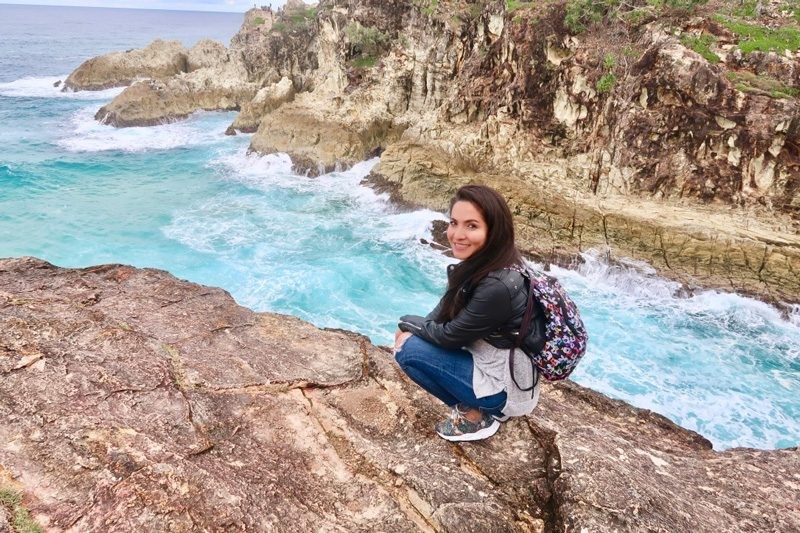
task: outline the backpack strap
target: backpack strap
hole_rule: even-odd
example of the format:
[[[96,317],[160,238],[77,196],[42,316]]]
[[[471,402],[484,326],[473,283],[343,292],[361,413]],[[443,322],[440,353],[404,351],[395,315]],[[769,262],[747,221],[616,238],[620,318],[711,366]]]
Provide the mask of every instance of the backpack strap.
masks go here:
[[[526,307],[520,328],[514,344],[510,349],[509,360],[510,375],[515,386],[522,391],[533,391],[538,383],[539,374],[536,368],[531,360],[533,374],[533,382],[532,386],[528,388],[524,388],[519,385],[514,375],[514,358],[516,350],[519,349],[523,340],[529,331],[531,325],[534,306],[534,293],[531,276],[527,270],[520,272],[527,282],[528,288],[528,294]]]

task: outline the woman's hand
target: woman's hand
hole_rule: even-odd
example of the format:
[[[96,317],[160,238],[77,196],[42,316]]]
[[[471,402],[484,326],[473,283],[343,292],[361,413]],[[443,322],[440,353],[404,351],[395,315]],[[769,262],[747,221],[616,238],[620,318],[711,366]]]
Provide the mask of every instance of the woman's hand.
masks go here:
[[[407,339],[413,335],[409,332],[404,332],[399,329],[397,329],[395,333],[394,351],[396,352],[400,350]]]

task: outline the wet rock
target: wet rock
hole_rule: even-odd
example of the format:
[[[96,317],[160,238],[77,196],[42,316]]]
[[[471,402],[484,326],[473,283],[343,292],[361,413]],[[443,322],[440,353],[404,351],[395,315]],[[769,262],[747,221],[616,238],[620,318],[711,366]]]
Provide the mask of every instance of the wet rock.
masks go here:
[[[388,350],[374,346],[360,335],[338,330],[320,330],[293,317],[253,312],[237,305],[225,291],[181,281],[162,271],[114,265],[64,270],[32,258],[0,260],[0,467],[16,480],[35,519],[48,530],[125,531],[184,529],[325,529],[411,531],[788,531],[800,528],[800,514],[795,497],[800,455],[797,449],[766,451],[738,449],[717,453],[704,438],[648,411],[637,409],[568,382],[545,387],[540,405],[532,416],[506,422],[494,438],[480,443],[451,444],[436,437],[431,428],[445,410],[403,376]]]

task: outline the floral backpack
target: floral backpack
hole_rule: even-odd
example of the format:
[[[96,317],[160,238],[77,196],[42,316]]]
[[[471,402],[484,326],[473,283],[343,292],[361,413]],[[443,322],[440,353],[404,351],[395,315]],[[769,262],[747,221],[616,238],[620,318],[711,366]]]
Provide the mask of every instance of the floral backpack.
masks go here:
[[[520,348],[531,361],[536,370],[549,381],[563,380],[569,376],[585,353],[587,347],[588,335],[575,304],[555,278],[528,268],[522,274],[527,279],[529,287],[526,309],[516,342],[510,353],[510,367],[513,375],[515,349]],[[521,390],[531,390],[537,384],[535,379],[533,386]],[[534,315],[536,306],[539,312]]]

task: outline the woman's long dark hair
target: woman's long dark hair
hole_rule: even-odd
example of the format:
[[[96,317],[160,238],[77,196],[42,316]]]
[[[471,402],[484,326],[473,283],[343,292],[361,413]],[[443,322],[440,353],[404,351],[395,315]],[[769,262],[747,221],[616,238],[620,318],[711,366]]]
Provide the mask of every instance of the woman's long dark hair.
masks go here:
[[[470,291],[490,272],[504,268],[524,265],[521,255],[515,245],[513,219],[509,208],[504,198],[492,188],[481,185],[466,185],[459,189],[451,201],[449,211],[451,212],[455,202],[464,201],[472,203],[482,215],[487,225],[487,236],[484,246],[471,256],[450,269],[448,275],[448,288],[443,298],[437,322],[443,323],[453,319],[465,305],[465,291]]]

